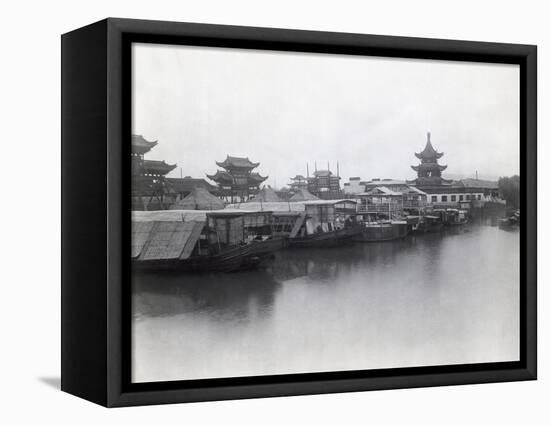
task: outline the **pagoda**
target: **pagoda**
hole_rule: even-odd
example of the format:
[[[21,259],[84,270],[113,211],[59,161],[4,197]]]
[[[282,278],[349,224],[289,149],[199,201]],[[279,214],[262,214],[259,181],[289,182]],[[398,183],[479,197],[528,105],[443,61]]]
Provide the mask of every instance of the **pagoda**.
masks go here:
[[[290,182],[288,186],[289,186],[291,192],[296,192],[301,189],[306,189],[307,191],[308,186],[308,182],[307,178],[302,175],[297,175],[294,177],[290,178]]]
[[[144,159],[144,155],[157,145],[159,141],[149,141],[140,135],[132,135],[131,142],[131,156],[132,186],[133,209],[144,209],[148,210],[157,209],[165,209],[170,201],[166,199],[167,192],[166,175],[176,168],[176,164],[172,165],[162,161]]]
[[[419,153],[415,153],[415,155],[421,162],[419,165],[410,167],[417,172],[417,178],[413,181],[407,182],[414,184],[419,187],[427,187],[438,186],[451,183],[453,182],[442,178],[442,173],[448,166],[438,164],[438,160],[445,154],[442,152],[437,152],[433,147],[431,143],[431,136],[429,131],[427,134],[427,142],[423,151]]]
[[[341,178],[339,172],[339,163],[337,163],[337,172],[335,176],[330,169],[330,164],[328,164],[326,170],[317,170],[317,166],[315,162],[315,170],[312,177],[309,177],[309,172],[307,179],[307,188],[308,192],[321,199],[338,199],[343,197],[343,193],[340,187],[340,182]]]
[[[172,165],[168,164],[164,161],[152,160],[145,160],[144,155],[149,152],[152,148],[158,144],[158,141],[147,141],[142,135],[132,135],[132,144],[131,148],[132,162],[132,174],[153,177],[163,177],[176,168],[176,164]]]
[[[229,154],[223,162],[216,162],[216,164],[225,170],[217,170],[215,174],[206,176],[216,182],[219,186],[218,195],[231,203],[238,201],[243,202],[249,201],[250,197],[258,193],[260,184],[268,178],[251,171],[261,164],[252,162],[247,158],[229,156]]]

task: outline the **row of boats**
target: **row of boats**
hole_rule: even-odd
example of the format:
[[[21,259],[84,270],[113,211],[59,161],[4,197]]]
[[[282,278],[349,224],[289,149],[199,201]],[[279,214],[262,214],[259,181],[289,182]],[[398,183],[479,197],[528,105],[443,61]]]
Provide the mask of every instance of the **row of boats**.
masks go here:
[[[275,251],[287,248],[318,248],[335,247],[345,244],[400,240],[411,234],[421,234],[439,232],[445,227],[464,226],[467,222],[466,211],[451,209],[431,211],[429,215],[406,215],[397,220],[381,220],[357,211],[357,206],[349,200],[331,201],[316,201],[302,202],[299,206],[289,206],[284,210],[258,211],[238,209],[227,209],[215,211],[181,211],[176,210],[148,212],[132,212],[132,265],[136,269],[173,270],[191,272],[227,272],[255,268],[273,255]]]

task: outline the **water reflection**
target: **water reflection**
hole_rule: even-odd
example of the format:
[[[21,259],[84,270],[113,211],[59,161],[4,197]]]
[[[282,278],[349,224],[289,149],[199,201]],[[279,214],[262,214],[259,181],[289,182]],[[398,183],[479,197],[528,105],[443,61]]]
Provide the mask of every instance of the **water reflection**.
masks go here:
[[[253,307],[268,307],[274,305],[275,293],[280,285],[268,271],[247,271],[240,273],[201,275],[181,274],[171,272],[155,273],[151,272],[135,274],[132,279],[133,287],[133,307],[134,319],[138,320],[149,317],[169,317],[177,314],[196,313],[216,313],[212,318],[221,319],[234,317],[245,318]],[[263,309],[262,314],[268,314],[270,309]]]
[[[169,380],[322,371],[511,360],[517,359],[519,347],[519,236],[489,227],[479,227],[463,233],[424,235],[394,242],[356,244],[335,249],[298,249],[281,251],[261,270],[227,274],[200,275],[136,273],[133,280],[133,375],[135,381]]]

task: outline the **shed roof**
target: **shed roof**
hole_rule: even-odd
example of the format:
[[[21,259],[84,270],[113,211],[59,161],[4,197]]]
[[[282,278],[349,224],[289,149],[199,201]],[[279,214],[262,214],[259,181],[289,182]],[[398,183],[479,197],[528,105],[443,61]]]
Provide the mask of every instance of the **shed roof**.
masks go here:
[[[361,183],[368,186],[395,186],[406,185],[406,181],[393,179],[375,179],[377,180],[372,180]]]
[[[300,188],[302,189],[298,189],[295,193],[290,199],[291,202],[296,201],[318,200],[320,199],[308,191],[306,189]]]
[[[153,221],[166,222],[177,221],[181,222],[194,221],[206,221],[208,215],[232,214],[237,215],[256,214],[260,210],[246,209],[227,208],[220,210],[167,210],[145,211],[132,211],[132,222],[149,222]],[[263,212],[268,212],[272,210],[264,209]]]
[[[256,194],[252,200],[254,202],[260,202],[258,201],[267,202],[278,202],[282,201],[281,199],[271,187],[264,187]]]
[[[190,194],[185,197],[184,199],[179,201],[170,208],[173,210],[219,210],[224,208],[224,202],[210,193],[204,188],[198,187],[192,190]]]
[[[427,193],[421,190],[414,186],[408,186],[408,190],[404,192],[415,192],[421,195],[427,195]]]
[[[304,201],[303,204],[307,206],[310,205],[334,205],[342,203],[350,203],[357,204],[357,200],[351,199],[340,199],[336,200],[316,200]]]
[[[284,212],[290,212],[288,211],[297,212],[304,211],[304,202],[281,201],[277,202],[261,202],[250,201],[252,202],[230,204],[226,206],[228,210],[229,209],[243,211],[261,211]]]
[[[494,189],[498,189],[498,182],[494,181],[485,180],[469,178],[468,178],[458,181],[462,183],[464,187],[471,188],[481,188]]]
[[[389,196],[400,196],[403,194],[402,193],[398,191],[394,191],[385,186],[377,186],[366,192],[358,195],[372,195],[381,194]]]

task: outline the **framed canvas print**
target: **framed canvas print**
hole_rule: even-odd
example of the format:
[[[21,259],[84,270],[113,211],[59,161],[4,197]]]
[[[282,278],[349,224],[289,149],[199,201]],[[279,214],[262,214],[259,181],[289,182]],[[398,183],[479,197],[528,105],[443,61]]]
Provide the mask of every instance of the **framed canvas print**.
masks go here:
[[[536,379],[536,46],[118,19],[107,19],[62,36],[62,390],[107,406],[119,406]]]

